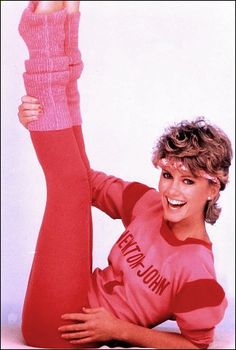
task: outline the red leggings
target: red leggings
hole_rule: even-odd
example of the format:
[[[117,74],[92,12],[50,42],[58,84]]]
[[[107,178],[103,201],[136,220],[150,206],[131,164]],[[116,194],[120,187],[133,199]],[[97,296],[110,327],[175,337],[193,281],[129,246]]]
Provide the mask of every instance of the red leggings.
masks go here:
[[[88,171],[89,167],[85,152],[82,133],[80,126],[54,131],[35,131],[31,132],[32,141],[39,161],[45,174],[47,190],[47,196],[46,207],[38,239],[24,304],[22,324],[22,331],[26,343],[32,346],[50,348],[69,348],[78,347],[61,338],[58,327],[63,324],[61,317],[62,313],[79,312],[83,306],[88,306],[87,294],[89,286],[92,267],[91,207],[91,198]]]

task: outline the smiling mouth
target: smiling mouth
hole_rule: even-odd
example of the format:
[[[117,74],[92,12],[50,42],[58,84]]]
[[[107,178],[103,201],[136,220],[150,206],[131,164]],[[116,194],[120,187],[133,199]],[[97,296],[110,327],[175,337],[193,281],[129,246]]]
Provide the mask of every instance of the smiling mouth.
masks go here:
[[[167,197],[167,202],[169,207],[172,208],[177,209],[183,207],[187,202],[182,201],[174,199],[171,199]]]

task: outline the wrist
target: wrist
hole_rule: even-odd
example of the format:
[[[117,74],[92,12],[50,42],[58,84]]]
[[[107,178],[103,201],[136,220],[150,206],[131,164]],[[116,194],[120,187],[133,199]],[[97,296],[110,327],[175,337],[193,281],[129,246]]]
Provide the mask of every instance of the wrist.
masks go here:
[[[116,319],[114,325],[114,331],[112,335],[112,337],[113,339],[125,342],[128,340],[127,335],[127,322],[123,320],[119,319]]]

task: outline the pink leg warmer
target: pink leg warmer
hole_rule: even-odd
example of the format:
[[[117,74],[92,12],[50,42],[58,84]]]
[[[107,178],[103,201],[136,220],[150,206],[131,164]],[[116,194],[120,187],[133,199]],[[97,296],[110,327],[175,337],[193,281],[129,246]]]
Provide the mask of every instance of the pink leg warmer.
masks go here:
[[[31,1],[30,4],[23,12],[19,26],[19,31],[25,42],[28,48],[29,54],[29,59],[25,61],[25,65],[26,71],[23,75],[27,94],[34,97],[38,98],[43,107],[43,112],[40,119],[29,124],[29,130],[34,131],[39,131],[58,130],[68,128],[72,126],[65,90],[69,79],[69,73],[68,66],[69,60],[65,53],[64,45],[65,37],[64,26],[67,14],[65,10],[58,11],[50,14],[35,14],[33,11],[33,4]]]

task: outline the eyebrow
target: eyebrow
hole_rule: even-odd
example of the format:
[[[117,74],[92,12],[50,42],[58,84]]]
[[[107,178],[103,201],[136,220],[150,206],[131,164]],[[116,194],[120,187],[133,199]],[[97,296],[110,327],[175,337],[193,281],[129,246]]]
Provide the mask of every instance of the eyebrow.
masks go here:
[[[197,179],[195,178],[199,177],[191,173],[188,173],[183,175],[181,174],[182,179],[183,178],[188,177],[188,178],[192,178]],[[171,173],[171,171],[163,167],[162,170],[163,171]]]

